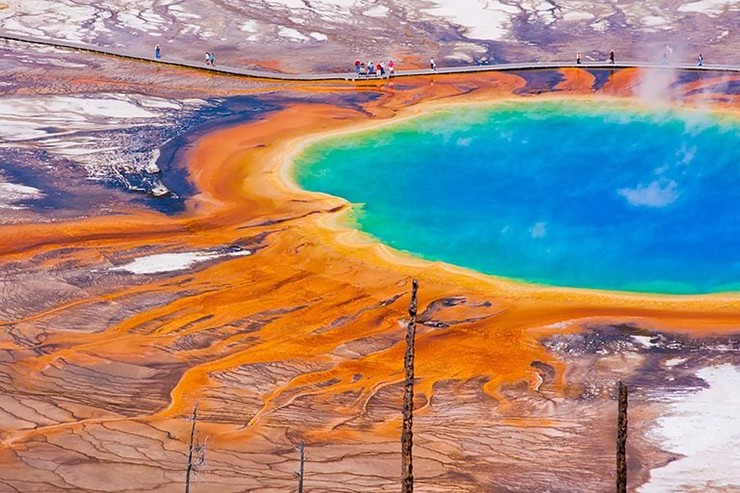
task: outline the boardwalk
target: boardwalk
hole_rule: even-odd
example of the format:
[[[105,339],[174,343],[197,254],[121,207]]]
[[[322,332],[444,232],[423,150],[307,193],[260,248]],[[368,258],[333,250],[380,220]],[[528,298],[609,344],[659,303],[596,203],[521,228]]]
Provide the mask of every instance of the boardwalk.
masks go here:
[[[376,76],[364,77],[357,77],[351,69],[351,60],[348,61],[348,71],[340,73],[295,74],[272,72],[225,66],[206,66],[201,59],[199,62],[169,57],[167,53],[163,53],[163,58],[158,60],[151,56],[128,53],[120,49],[102,47],[69,41],[43,39],[19,34],[0,34],[0,40],[28,43],[69,49],[139,61],[220,73],[222,74],[255,78],[288,81],[330,81],[334,80],[353,81],[378,80]],[[695,64],[670,64],[633,61],[621,61],[616,63],[585,61],[578,65],[573,61],[561,62],[533,62],[439,67],[434,71],[428,69],[400,70],[395,72],[394,78],[436,74],[457,74],[502,71],[520,71],[569,68],[594,69],[616,68],[614,69],[633,68],[664,69],[740,73],[740,66],[728,65],[705,65],[700,67]]]

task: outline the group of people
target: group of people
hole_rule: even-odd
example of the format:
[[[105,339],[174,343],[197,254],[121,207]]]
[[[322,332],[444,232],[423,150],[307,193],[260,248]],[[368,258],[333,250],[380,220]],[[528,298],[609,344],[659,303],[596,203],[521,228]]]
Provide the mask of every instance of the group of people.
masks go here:
[[[613,50],[611,50],[609,56],[608,61],[611,65],[615,64],[615,54]],[[576,64],[581,64],[582,62],[582,56],[581,52],[577,52],[576,57]]]
[[[674,51],[667,45],[663,54],[662,59],[663,64],[667,64],[669,59],[669,55]],[[611,50],[608,59],[608,63],[615,65],[615,54],[613,50]],[[697,58],[697,65],[701,68],[704,64],[704,56],[700,53]],[[576,57],[576,64],[582,64],[582,56],[581,52],[577,52]],[[431,64],[433,65],[433,59]],[[434,68],[432,65],[432,70]]]
[[[216,66],[216,54],[211,51],[211,52],[206,51],[205,60],[207,65],[214,67]],[[154,57],[159,61],[162,57],[162,49],[157,44],[154,48]]]
[[[366,63],[362,62],[357,58],[354,63],[354,68],[356,76],[363,77],[375,76],[379,78],[386,77],[392,77],[395,73],[395,65],[392,59],[387,63],[387,69],[383,62],[373,63],[375,62],[370,61]],[[430,70],[436,71],[436,63],[434,58],[430,58]]]
[[[387,63],[387,70],[383,62],[375,63],[371,61],[367,62],[367,64],[357,59],[354,64],[354,68],[356,76],[363,77],[375,76],[381,78],[386,76],[390,77],[395,74],[395,65],[392,59]]]
[[[375,76],[379,78],[386,77],[392,77],[395,73],[395,65],[392,59],[388,61],[387,69],[383,62],[373,63],[372,61],[365,63],[357,59],[354,64],[355,74],[359,77],[364,77]],[[206,52],[204,57],[206,65],[211,66],[215,66],[215,54],[212,52]],[[615,65],[615,52],[611,49],[608,59],[608,63]],[[155,47],[155,57],[157,60],[161,59],[161,50],[158,44]],[[700,52],[697,59],[697,65],[701,68],[704,64],[704,58]],[[668,54],[673,52],[666,45],[666,51],[663,56],[663,62],[667,64]],[[582,56],[581,52],[577,52],[576,57],[576,64],[580,65],[582,62]],[[430,70],[436,71],[436,65],[434,58],[430,58]]]
[[[206,52],[204,57],[206,65],[211,66],[215,66],[215,52]],[[160,60],[162,54],[160,46],[157,44],[155,47],[155,59]]]

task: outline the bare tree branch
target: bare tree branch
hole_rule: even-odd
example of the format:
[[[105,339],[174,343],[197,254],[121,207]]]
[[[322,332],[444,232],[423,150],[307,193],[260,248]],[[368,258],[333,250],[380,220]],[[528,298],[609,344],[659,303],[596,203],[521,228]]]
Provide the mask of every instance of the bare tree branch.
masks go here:
[[[417,302],[418,282],[415,278],[412,283],[411,299],[408,311],[410,318],[407,328],[406,341],[406,349],[404,359],[405,378],[404,387],[404,395],[402,416],[402,434],[401,438],[402,446],[402,493],[413,493],[413,459],[412,455],[413,443],[413,432],[414,380],[414,365],[415,335],[417,312]]]
[[[616,463],[617,467],[616,488],[617,493],[626,493],[627,489],[627,474],[626,451],[627,428],[628,422],[627,414],[628,402],[628,388],[619,380],[618,411],[617,450]]]
[[[300,457],[300,468],[298,476],[299,480],[298,487],[298,493],[303,493],[304,474],[305,454],[305,446],[304,441],[302,438],[299,445]]]
[[[189,449],[187,466],[186,470],[186,474],[185,493],[189,493],[190,489],[190,482],[191,474],[193,467],[193,461],[194,443],[195,433],[197,421],[197,401],[193,409],[192,424],[189,443]]]

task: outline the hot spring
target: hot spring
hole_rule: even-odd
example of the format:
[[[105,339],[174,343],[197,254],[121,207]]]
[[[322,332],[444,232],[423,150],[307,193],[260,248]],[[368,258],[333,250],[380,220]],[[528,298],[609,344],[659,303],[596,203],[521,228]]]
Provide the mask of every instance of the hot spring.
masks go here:
[[[342,197],[354,205],[350,220],[354,226],[396,249],[430,260],[437,260],[489,274],[526,282],[557,286],[646,292],[693,294],[740,290],[740,124],[736,117],[690,110],[649,110],[607,103],[567,102],[512,102],[474,106],[452,106],[370,130],[325,139],[311,145],[298,157],[294,172],[296,180],[304,189]]]

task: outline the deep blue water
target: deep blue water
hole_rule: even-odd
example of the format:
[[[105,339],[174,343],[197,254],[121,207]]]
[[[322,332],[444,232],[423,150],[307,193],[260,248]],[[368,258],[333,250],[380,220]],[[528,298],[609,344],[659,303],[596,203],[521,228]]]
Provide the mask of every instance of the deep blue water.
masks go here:
[[[740,290],[740,124],[731,118],[688,111],[678,112],[638,111],[601,103],[544,103],[520,102],[486,106],[449,108],[379,129],[325,140],[312,146],[298,159],[294,176],[304,188],[343,197],[354,204],[356,226],[389,245],[427,259],[439,260],[493,275],[550,285],[664,293],[702,293]]]

